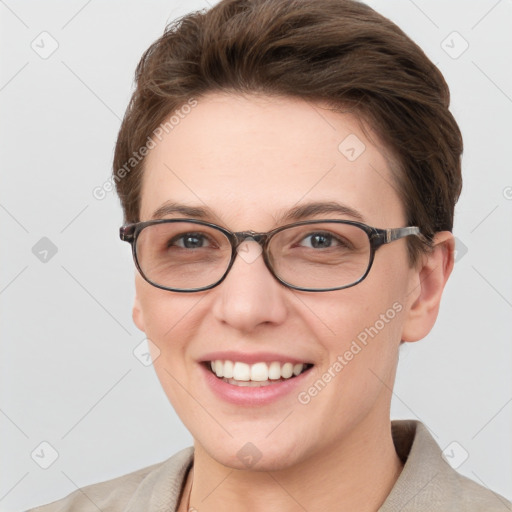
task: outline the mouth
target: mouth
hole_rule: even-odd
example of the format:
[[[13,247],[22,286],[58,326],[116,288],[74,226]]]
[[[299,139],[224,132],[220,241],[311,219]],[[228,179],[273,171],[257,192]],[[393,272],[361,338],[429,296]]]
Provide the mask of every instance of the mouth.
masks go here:
[[[277,361],[269,362],[258,362],[251,364],[239,361],[225,360],[215,360],[213,361],[205,361],[202,363],[208,371],[220,380],[228,384],[241,387],[261,387],[270,386],[294,379],[310,370],[314,365],[310,363],[304,363],[282,362]]]

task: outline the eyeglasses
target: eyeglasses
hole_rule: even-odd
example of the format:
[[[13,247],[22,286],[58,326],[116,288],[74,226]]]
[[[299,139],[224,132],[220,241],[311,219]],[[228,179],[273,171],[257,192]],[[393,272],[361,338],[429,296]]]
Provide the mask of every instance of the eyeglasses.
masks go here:
[[[383,245],[411,235],[421,236],[419,227],[379,229],[354,221],[328,219],[298,222],[280,227],[266,233],[258,233],[253,231],[233,232],[215,224],[193,219],[162,219],[129,224],[120,228],[120,239],[131,244],[135,264],[142,277],[155,287],[176,292],[195,292],[210,289],[218,285],[225,279],[244,243],[253,241],[260,245],[264,261],[271,274],[281,283],[290,288],[303,291],[320,292],[339,290],[353,286],[365,279],[371,268],[376,250]]]

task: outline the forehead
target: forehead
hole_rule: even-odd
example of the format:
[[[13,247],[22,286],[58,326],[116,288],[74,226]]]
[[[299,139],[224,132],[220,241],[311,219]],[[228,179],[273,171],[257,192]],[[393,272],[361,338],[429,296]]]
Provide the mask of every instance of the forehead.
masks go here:
[[[275,226],[277,217],[283,217],[287,210],[312,202],[337,202],[358,211],[366,222],[378,226],[392,227],[404,223],[403,210],[389,162],[375,134],[353,114],[334,112],[323,105],[299,99],[250,95],[245,96],[216,93],[199,98],[196,106],[176,117],[160,135],[145,160],[141,201],[141,220],[153,218],[154,212],[166,202],[202,207],[216,213],[216,220],[233,229],[269,229]]]

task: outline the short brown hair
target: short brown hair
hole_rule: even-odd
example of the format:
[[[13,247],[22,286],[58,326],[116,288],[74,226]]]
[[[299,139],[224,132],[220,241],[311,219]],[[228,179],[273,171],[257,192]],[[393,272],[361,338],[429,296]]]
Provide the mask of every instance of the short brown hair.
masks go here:
[[[136,87],[119,131],[113,163],[113,176],[123,209],[125,222],[139,222],[141,188],[144,159],[133,160],[130,169],[125,164],[146,144],[150,136],[169,115],[192,98],[198,98],[210,92],[257,93],[295,97],[324,103],[357,113],[378,135],[399,166],[394,172],[398,190],[404,205],[408,224],[419,226],[428,243],[420,243],[416,237],[408,238],[411,265],[416,262],[421,252],[427,250],[435,232],[452,229],[454,208],[462,187],[461,170],[462,137],[457,124],[449,110],[449,89],[441,73],[414,42],[396,25],[363,3],[351,0],[224,0],[207,11],[193,12],[168,25],[163,35],[142,56],[135,73]]]

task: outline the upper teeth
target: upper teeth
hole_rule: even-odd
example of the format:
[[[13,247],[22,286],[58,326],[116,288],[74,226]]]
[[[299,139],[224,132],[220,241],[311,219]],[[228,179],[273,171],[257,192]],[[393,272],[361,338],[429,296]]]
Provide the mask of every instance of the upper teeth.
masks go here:
[[[264,362],[259,362],[251,365],[241,362],[235,362],[228,360],[216,360],[210,362],[211,369],[217,376],[242,381],[257,381],[276,380],[282,378],[287,379],[300,374],[306,365],[301,363],[295,364],[288,362],[282,364],[279,362],[272,362],[268,364]]]

